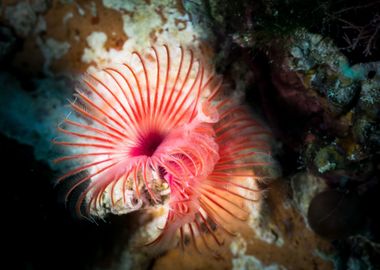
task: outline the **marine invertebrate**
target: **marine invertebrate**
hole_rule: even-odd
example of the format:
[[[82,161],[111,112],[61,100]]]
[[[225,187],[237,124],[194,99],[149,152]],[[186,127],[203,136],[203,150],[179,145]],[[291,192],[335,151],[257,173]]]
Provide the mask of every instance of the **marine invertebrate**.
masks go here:
[[[267,161],[257,157],[268,154],[269,147],[265,138],[268,132],[258,121],[253,118],[244,107],[236,104],[234,100],[223,95],[221,81],[200,59],[196,60],[194,52],[183,48],[170,48],[165,45],[143,53],[135,52],[130,57],[129,62],[113,67],[104,68],[96,74],[90,74],[83,78],[83,87],[77,90],[77,101],[71,103],[73,110],[83,117],[85,122],[80,122],[64,119],[65,127],[58,128],[69,139],[54,141],[59,145],[71,147],[82,152],[58,158],[56,162],[75,161],[81,164],[62,176],[59,181],[87,172],[79,177],[71,187],[66,195],[66,200],[77,187],[87,183],[76,204],[76,209],[79,214],[84,210],[88,213],[99,213],[104,207],[104,196],[110,196],[111,207],[118,205],[127,208],[126,212],[136,210],[142,207],[166,203],[168,210],[167,219],[161,234],[152,243],[169,242],[178,230],[183,244],[185,232],[195,241],[195,236],[210,233],[217,244],[223,244],[214,233],[214,224],[229,233],[227,216],[244,221],[247,215],[242,203],[246,200],[255,201],[257,197],[256,180],[260,178],[252,168],[266,165]],[[246,177],[251,178],[251,184],[245,181]]]

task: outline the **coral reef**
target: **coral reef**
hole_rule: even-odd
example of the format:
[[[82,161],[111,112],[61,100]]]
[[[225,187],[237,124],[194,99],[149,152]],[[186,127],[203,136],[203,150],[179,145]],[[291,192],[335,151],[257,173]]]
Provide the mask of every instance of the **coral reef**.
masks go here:
[[[378,205],[380,196],[379,169],[380,126],[379,119],[380,97],[380,70],[378,1],[290,1],[270,0],[248,1],[194,0],[190,1],[160,0],[145,1],[99,0],[2,0],[0,4],[0,146],[8,160],[2,164],[5,175],[13,175],[5,183],[6,216],[10,222],[9,249],[15,259],[9,256],[15,268],[82,269],[357,269],[379,269],[380,223],[374,205]],[[180,247],[172,247],[158,257],[139,247],[159,234],[168,213],[160,205],[145,211],[124,214],[143,206],[140,201],[130,200],[125,204],[113,204],[110,188],[105,191],[98,215],[102,220],[78,221],[56,201],[56,193],[65,194],[76,178],[67,181],[67,185],[53,187],[54,180],[72,168],[72,164],[54,163],[53,159],[59,156],[79,154],[74,150],[62,150],[52,145],[51,140],[61,141],[64,136],[56,131],[64,119],[82,121],[79,115],[71,112],[67,102],[76,87],[78,75],[86,71],[92,74],[102,67],[125,62],[133,50],[142,51],[150,45],[180,44],[203,56],[207,65],[214,65],[217,73],[223,76],[225,94],[247,103],[253,115],[267,124],[273,133],[272,154],[280,166],[261,167],[258,172],[278,179],[259,182],[259,187],[264,190],[260,203],[246,204],[249,214],[247,221],[228,224],[238,236],[226,237],[220,253],[221,261],[199,253],[190,243],[183,252]],[[205,235],[211,249],[218,248],[211,235]],[[79,189],[70,196],[77,199],[83,190]],[[69,209],[76,208],[74,199],[67,204]],[[216,237],[222,237],[221,231],[215,230]],[[28,243],[39,243],[44,247],[38,247]],[[168,190],[169,186],[162,186],[160,191]]]

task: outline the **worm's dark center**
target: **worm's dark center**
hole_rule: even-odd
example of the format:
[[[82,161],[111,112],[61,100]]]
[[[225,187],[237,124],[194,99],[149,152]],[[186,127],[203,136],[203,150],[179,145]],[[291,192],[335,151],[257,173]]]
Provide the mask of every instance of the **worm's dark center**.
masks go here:
[[[141,156],[152,156],[155,152],[164,139],[164,136],[160,133],[156,131],[151,131],[153,132],[148,133],[140,138],[138,141],[136,146],[132,148],[130,153],[132,157]]]

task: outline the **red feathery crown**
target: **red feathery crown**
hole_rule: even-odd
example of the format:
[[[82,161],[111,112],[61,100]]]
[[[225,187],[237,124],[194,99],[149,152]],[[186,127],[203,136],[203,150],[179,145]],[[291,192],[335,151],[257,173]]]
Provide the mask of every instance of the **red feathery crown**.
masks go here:
[[[198,234],[204,241],[206,233],[210,234],[217,244],[222,244],[214,232],[216,226],[229,233],[227,218],[245,220],[247,213],[239,202],[258,200],[255,182],[260,178],[255,173],[255,168],[268,164],[257,156],[268,155],[269,147],[266,137],[269,133],[245,108],[221,93],[222,81],[209,72],[201,60],[195,58],[193,51],[182,48],[170,48],[165,45],[158,48],[154,47],[144,53],[133,52],[128,64],[105,68],[95,74],[89,74],[83,78],[83,87],[76,91],[77,100],[71,103],[72,109],[84,120],[74,121],[67,118],[59,130],[67,136],[67,140],[54,142],[60,145],[71,147],[74,154],[58,158],[55,162],[74,161],[79,165],[60,177],[59,181],[78,175],[77,179],[66,194],[66,199],[79,186],[86,184],[76,204],[76,210],[80,215],[85,208],[87,213],[97,214],[105,207],[107,195],[111,207],[125,208],[128,213],[145,206],[167,203],[168,213],[162,233],[152,243],[170,241],[175,233],[179,232],[182,244],[186,233],[194,240]],[[247,177],[255,183],[246,182]]]

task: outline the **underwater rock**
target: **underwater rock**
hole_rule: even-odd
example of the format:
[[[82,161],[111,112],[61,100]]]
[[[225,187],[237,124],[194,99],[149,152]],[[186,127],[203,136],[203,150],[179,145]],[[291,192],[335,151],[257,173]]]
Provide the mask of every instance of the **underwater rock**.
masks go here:
[[[52,161],[57,155],[57,149],[52,147],[51,140],[57,136],[56,129],[62,119],[62,115],[68,115],[70,111],[66,104],[65,98],[69,89],[67,81],[63,79],[53,78],[42,79],[34,81],[35,87],[34,91],[30,92],[25,91],[19,81],[11,75],[6,73],[0,73],[0,85],[2,85],[2,91],[0,91],[0,127],[2,134],[14,139],[21,143],[33,146],[36,159],[46,162],[53,168],[58,168]]]
[[[362,117],[355,120],[354,124],[352,128],[353,136],[355,140],[356,141],[361,144],[367,144],[370,136],[373,130],[374,125],[375,123],[367,118],[366,117]]]
[[[247,250],[247,243],[243,236],[239,234],[239,235],[236,236],[230,244],[230,250],[232,255],[235,256],[240,256],[245,255],[245,254]]]
[[[379,118],[380,112],[380,79],[373,79],[369,80],[365,80],[362,84],[362,88],[360,94],[356,111],[355,118],[352,130],[354,139],[363,146],[364,150],[368,152],[371,148],[372,150],[379,149],[380,145],[380,122]]]
[[[101,3],[107,8],[118,11],[121,14],[123,23],[122,28],[125,34],[128,38],[122,47],[126,51],[140,50],[151,45],[156,43],[161,44],[170,44],[174,42],[193,47],[198,46],[199,36],[204,36],[201,28],[194,29],[192,22],[190,20],[189,16],[185,11],[180,1],[172,1],[168,0],[158,1],[149,1],[148,3],[143,1],[104,0]]]
[[[298,30],[292,37],[283,48],[274,49],[272,69],[273,67],[272,76],[273,82],[284,101],[297,108],[304,113],[319,113],[323,112],[324,121],[332,120],[332,122],[338,122],[341,116],[347,113],[355,107],[361,108],[365,111],[372,110],[372,114],[376,114],[379,103],[379,81],[378,74],[380,69],[378,62],[362,63],[350,66],[348,60],[330,40],[322,36],[305,32],[305,30]],[[374,77],[368,80],[368,76]]]
[[[355,67],[350,67],[346,58],[330,40],[319,35],[309,33],[304,30],[298,30],[292,37],[284,47],[273,49],[272,62],[272,70],[271,74],[272,80],[280,99],[288,105],[288,107],[310,118],[320,119],[319,129],[324,130],[331,130],[338,134],[342,135],[346,135],[352,122],[347,122],[349,112],[354,106],[361,89],[361,85],[362,71],[355,71]]]
[[[374,79],[370,80],[366,80],[362,83],[360,95],[358,103],[358,108],[368,117],[375,120],[379,117],[380,109],[380,78],[377,80]]]
[[[370,146],[371,146],[376,150],[380,148],[380,128],[378,125],[376,131],[372,132],[370,136],[369,137],[369,142]]]
[[[299,172],[292,176],[290,181],[292,192],[292,199],[294,204],[300,213],[303,217],[306,225],[307,223],[307,215],[310,203],[315,196],[317,194],[321,192],[327,188],[327,186],[323,178],[315,176],[310,173],[306,172]]]
[[[282,233],[279,227],[271,218],[272,213],[270,207],[265,200],[259,204],[255,205],[247,205],[251,212],[248,222],[249,226],[251,227],[254,232],[254,237],[260,240],[269,244],[279,246],[279,247],[283,246],[285,241]]]
[[[302,81],[297,73],[286,69],[290,68],[283,65],[285,64],[274,65],[271,75],[272,82],[274,85],[281,99],[289,106],[303,114],[309,115],[311,114],[320,113],[323,109],[323,102],[315,92],[310,89],[306,88]]]
[[[46,12],[51,5],[52,4],[52,0],[33,0],[29,2],[33,10],[37,13],[42,13]]]
[[[200,38],[210,40],[213,42],[214,36],[213,30],[215,29],[215,22],[211,16],[210,11],[210,7],[207,2],[203,1],[190,1],[186,0],[182,2],[183,7],[185,12],[189,14],[190,19],[195,29],[201,29],[201,31],[196,31],[200,33]]]
[[[347,63],[347,59],[344,55],[340,53],[339,49],[334,45],[332,41],[320,35],[310,33],[303,29],[300,29],[294,33],[293,38],[290,42],[288,49],[289,54],[289,66],[291,70],[302,72],[309,70],[322,65],[325,65],[334,71],[339,71],[339,67],[344,63]]]
[[[19,36],[24,38],[28,36],[32,31],[37,21],[37,17],[34,11],[28,2],[23,1],[13,6],[7,6],[5,9],[5,17],[11,26]]]
[[[344,193],[334,190],[328,190],[318,194],[318,195],[314,197],[310,204],[307,216],[309,225],[317,234],[330,239],[337,239],[346,237],[355,233],[361,228],[365,219],[364,218],[363,210],[361,206],[361,202],[357,194],[351,193]]]
[[[360,90],[360,83],[352,78],[348,78],[342,75],[333,60],[336,61],[335,57],[340,58],[340,61],[344,62],[348,61],[343,56],[335,55],[325,55],[325,57],[331,57],[326,59],[315,59],[310,55],[301,55],[305,57],[309,56],[310,63],[305,70],[303,65],[299,65],[303,61],[307,61],[304,59],[298,59],[299,55],[295,54],[292,54],[293,58],[290,64],[291,70],[296,70],[298,74],[301,73],[303,84],[306,88],[314,91],[318,94],[318,98],[321,99],[321,103],[325,105],[324,110],[328,110],[335,115],[339,115],[348,111],[352,105],[355,97]],[[327,108],[322,97],[327,98]],[[325,50],[331,50],[329,42]],[[322,49],[318,48],[317,53]],[[334,56],[334,60],[330,58]],[[298,46],[298,43],[293,46]],[[324,42],[320,41],[318,42],[322,43]]]
[[[292,177],[291,182],[295,202],[304,218],[308,217],[308,223],[318,233],[328,238],[342,238],[354,233],[363,223],[364,219],[358,196],[351,195],[355,192],[365,197],[371,186],[371,176],[376,165],[373,159],[376,155],[380,145],[379,110],[380,106],[379,67],[379,62],[362,63],[351,66],[347,59],[329,39],[300,30],[294,34],[285,46],[274,48],[271,57],[271,76],[275,90],[279,94],[277,104],[283,106],[282,111],[287,112],[285,120],[302,115],[303,117],[296,128],[300,129],[298,135],[304,139],[300,142],[295,141],[290,147],[298,152],[302,167],[308,171],[323,174],[320,180],[324,188],[319,189],[320,184],[309,180],[305,186],[299,185],[297,190],[298,175]],[[333,205],[340,197],[333,190],[325,196],[314,196],[328,186],[347,192],[341,199],[346,208],[333,209]],[[337,218],[341,218],[342,222],[350,223],[345,230],[342,225],[329,216],[322,224],[317,220],[323,213],[319,212],[318,205],[325,208],[325,212],[336,211]],[[351,215],[347,212],[349,208],[353,208]],[[311,187],[313,192],[304,192]]]
[[[360,89],[360,83],[350,78],[345,77],[340,75],[337,71],[332,69],[329,65],[319,64],[319,66],[313,67],[310,71],[310,86],[321,95],[327,98],[328,103],[330,104],[329,109],[331,109],[333,113],[340,114],[346,111],[350,108],[355,97]],[[312,69],[315,69],[314,74]]]
[[[6,27],[2,26],[0,26],[0,61],[2,61],[14,50],[16,43],[16,38],[10,29]]]
[[[4,16],[10,25],[20,37],[25,38],[30,35],[33,31],[38,20],[38,14],[45,12],[48,8],[50,4],[51,0],[35,0],[31,1],[19,1],[17,4],[13,5],[6,6],[4,12]]]
[[[286,270],[286,268],[280,265],[278,265],[272,264],[268,266],[264,266],[257,258],[251,255],[244,255],[233,259],[233,266],[232,270],[244,270],[248,269],[257,270]]]
[[[22,71],[38,73],[42,71],[48,75],[83,72],[91,65],[93,68],[102,65],[123,61],[126,52],[144,49],[154,44],[170,44],[175,43],[190,47],[194,50],[201,48],[204,52],[212,54],[207,38],[212,32],[204,33],[202,27],[194,27],[189,16],[185,11],[180,1],[131,1],[115,0],[93,1],[59,1],[39,0],[27,1],[22,0],[13,5],[9,4],[5,5],[4,10],[0,17],[19,37],[24,38],[22,47],[13,60],[13,64]],[[87,49],[91,50],[94,47],[87,48],[86,37],[92,37],[94,32],[103,32],[107,39],[101,55],[91,57],[92,62],[82,61]]]
[[[53,74],[50,70],[51,63],[55,60],[58,60],[62,58],[69,50],[71,45],[67,42],[61,42],[51,38],[44,40],[40,38],[37,38],[36,42],[40,48],[45,60],[43,69],[46,74],[53,75]]]
[[[363,259],[352,257],[350,257],[347,262],[347,270],[361,270],[372,269],[371,264],[362,260]]]
[[[316,154],[315,158],[314,159],[314,165],[318,171],[318,172],[323,174],[324,173],[333,170],[341,169],[344,168],[344,157],[342,153],[340,153],[335,145],[330,145],[320,149]]]
[[[341,245],[346,245],[350,248],[348,254],[342,255],[348,259],[344,260],[341,264],[346,264],[347,269],[355,270],[379,269],[380,265],[380,259],[379,255],[380,251],[380,244],[372,239],[371,235],[358,234],[347,238],[347,239],[342,241]]]

